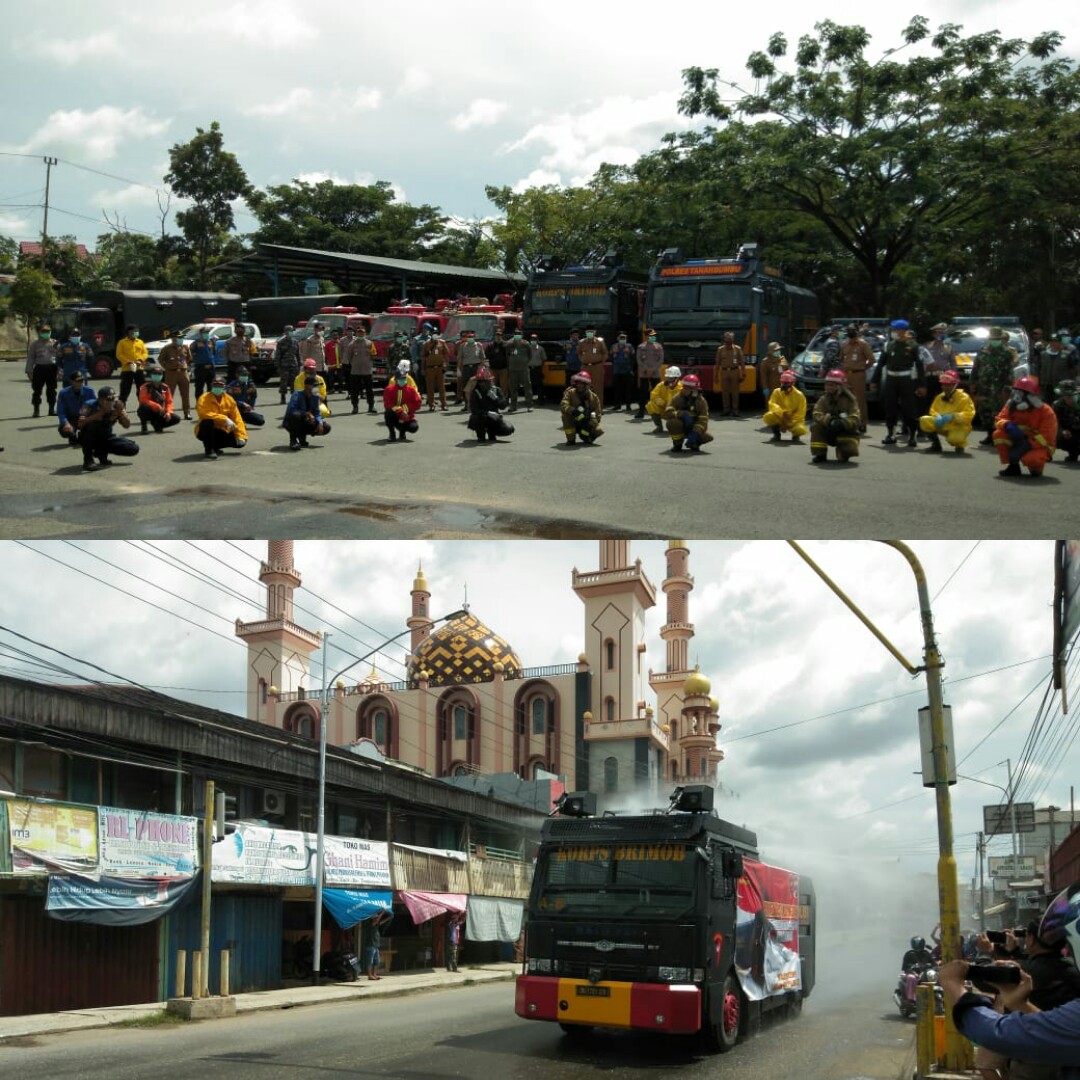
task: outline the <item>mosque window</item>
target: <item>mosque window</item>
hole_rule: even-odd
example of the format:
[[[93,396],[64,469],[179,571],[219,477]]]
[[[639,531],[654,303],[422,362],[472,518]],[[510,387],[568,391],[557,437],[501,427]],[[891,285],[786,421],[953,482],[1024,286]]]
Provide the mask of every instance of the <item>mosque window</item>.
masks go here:
[[[612,723],[615,719],[615,703],[613,697],[608,697],[605,701],[605,720]]]
[[[374,741],[381,747],[385,747],[387,740],[388,719],[385,710],[380,709],[374,715]]]
[[[454,739],[464,741],[467,736],[467,713],[464,705],[454,705],[453,712]]]
[[[678,740],[678,721],[673,719],[670,723],[670,732],[672,741]]]
[[[465,764],[459,764],[454,767],[452,775],[457,776],[464,776],[469,775],[469,771]]]
[[[545,763],[541,761],[535,761],[532,767],[532,779],[540,779],[540,775],[545,769]]]
[[[612,793],[618,791],[618,782],[619,764],[617,758],[613,756],[605,759],[604,766],[604,788],[606,793]]]
[[[258,682],[259,703],[263,705],[267,704],[267,685],[266,681],[260,678]]]
[[[547,705],[546,701],[541,697],[537,697],[532,700],[531,706],[532,718],[532,731],[534,735],[543,735],[546,733]]]
[[[613,670],[615,666],[615,642],[611,639],[605,640],[605,665],[607,670]]]

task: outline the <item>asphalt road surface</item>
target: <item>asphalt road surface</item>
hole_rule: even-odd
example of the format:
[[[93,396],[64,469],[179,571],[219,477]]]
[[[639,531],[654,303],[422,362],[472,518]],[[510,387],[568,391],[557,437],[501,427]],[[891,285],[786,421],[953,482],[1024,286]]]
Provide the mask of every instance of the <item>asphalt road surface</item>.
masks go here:
[[[290,452],[275,389],[261,391],[268,426],[252,432],[247,448],[208,461],[186,422],[161,435],[128,430],[140,446],[140,456],[88,474],[81,471],[81,453],[59,438],[53,417],[31,418],[29,386],[20,361],[0,364],[0,535],[6,538],[362,538],[539,537],[560,539],[611,536],[887,538],[900,535],[927,538],[1047,538],[1080,533],[1080,467],[1055,459],[1042,479],[999,479],[996,454],[976,446],[965,456],[882,446],[883,425],[873,423],[855,464],[810,465],[807,445],[771,444],[757,413],[711,422],[716,439],[699,454],[671,454],[669,439],[625,412],[604,416],[605,436],[593,447],[565,445],[554,402],[513,416],[516,434],[498,445],[476,443],[458,410],[421,414],[419,433],[406,444],[389,443],[380,416],[352,415],[347,398],[332,394],[332,432],[304,452]]]
[[[350,1077],[420,1080],[447,1077],[498,1077],[502,1080],[578,1080],[678,1076],[680,1080],[712,1080],[719,1075],[748,1080],[896,1080],[912,1076],[914,1026],[893,1014],[886,986],[880,994],[811,998],[799,1018],[765,1023],[761,1034],[722,1056],[705,1053],[695,1041],[599,1032],[580,1040],[567,1038],[556,1025],[520,1020],[513,1013],[513,982],[392,999],[250,1014],[235,1019],[159,1027],[99,1030],[0,1042],[0,1072],[24,1080],[185,1080]]]

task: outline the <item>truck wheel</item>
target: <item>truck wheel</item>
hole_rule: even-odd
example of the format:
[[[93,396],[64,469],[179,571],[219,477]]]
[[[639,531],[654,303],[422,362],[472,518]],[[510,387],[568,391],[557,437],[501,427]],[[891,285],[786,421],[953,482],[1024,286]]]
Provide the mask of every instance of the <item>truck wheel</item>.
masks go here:
[[[110,357],[102,356],[98,356],[91,362],[90,369],[90,373],[93,378],[100,379],[105,379],[112,375],[114,368],[113,362]]]
[[[738,1041],[743,1015],[745,1003],[737,977],[733,972],[729,971],[720,990],[720,1017],[706,1029],[707,1042],[711,1048],[722,1053],[729,1051]]]

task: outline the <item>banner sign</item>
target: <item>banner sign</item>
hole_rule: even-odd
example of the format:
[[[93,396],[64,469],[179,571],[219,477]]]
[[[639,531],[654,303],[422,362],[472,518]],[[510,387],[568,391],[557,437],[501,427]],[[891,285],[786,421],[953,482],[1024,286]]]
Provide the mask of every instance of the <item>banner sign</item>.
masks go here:
[[[348,929],[360,922],[382,911],[390,911],[392,907],[392,892],[384,891],[325,888],[323,892],[323,902],[341,929]]]
[[[1015,859],[1011,856],[995,857],[989,857],[989,876],[996,878],[1008,878],[1030,880],[1036,875],[1036,857],[1032,855],[1017,855]]]
[[[799,908],[799,880],[797,874],[744,858],[744,874],[738,882],[738,898],[735,961],[736,970],[744,992],[750,1000],[757,1000],[801,989],[801,969],[798,948]]]
[[[58,803],[7,800],[8,839],[10,844],[12,872],[17,875],[40,875],[52,872],[75,872],[94,871],[98,864],[97,807]]]
[[[50,917],[63,921],[92,923],[114,926],[138,925],[156,920],[176,907],[191,894],[196,877],[140,881],[106,877],[97,879],[81,876],[56,874],[49,877],[46,910]]]
[[[1007,804],[983,805],[984,830],[988,839],[998,835],[1008,835],[1013,833],[1013,824],[1015,819],[1015,832],[1020,833],[1035,831],[1036,825],[1034,803],[1021,803]]]
[[[317,860],[317,838],[315,834],[240,824],[231,834],[213,845],[212,881],[291,886],[314,886]],[[354,886],[391,887],[388,843],[358,839],[326,836],[324,840],[325,883]]]
[[[98,807],[98,829],[100,841],[100,857],[99,866],[101,874],[116,877],[140,878],[185,876],[193,874],[198,866],[198,818],[180,817],[152,812]]]

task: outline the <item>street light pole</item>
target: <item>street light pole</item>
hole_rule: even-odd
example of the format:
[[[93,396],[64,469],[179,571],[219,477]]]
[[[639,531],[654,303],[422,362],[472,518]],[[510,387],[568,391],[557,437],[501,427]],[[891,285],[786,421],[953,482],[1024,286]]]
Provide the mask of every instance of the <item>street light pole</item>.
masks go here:
[[[943,662],[937,646],[925,573],[913,551],[904,543],[897,541],[880,541],[902,553],[916,578],[924,645],[924,657],[921,669],[912,666],[887,640],[813,561],[795,541],[787,541],[800,556],[865,624],[911,674],[925,671],[929,704],[939,847],[937,873],[942,956],[944,961],[961,958],[957,872],[954,853],[949,784],[949,764],[950,748],[946,746],[941,673]],[[971,1045],[955,1028],[950,1011],[946,1010],[945,1023],[946,1035],[945,1068],[958,1071],[972,1067]]]
[[[373,656],[386,647],[412,631],[413,627],[407,628],[388,638],[362,656],[355,658],[331,679],[326,679],[329,632],[323,632],[321,713],[320,718],[316,877],[316,906],[314,922],[314,932],[312,982],[317,984],[321,973],[321,946],[325,832],[325,805],[327,728],[329,708],[330,686],[349,670]],[[468,608],[462,608],[429,622],[430,627],[468,614]]]

